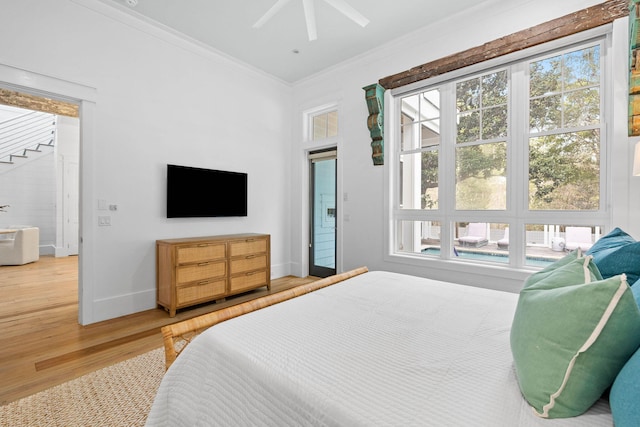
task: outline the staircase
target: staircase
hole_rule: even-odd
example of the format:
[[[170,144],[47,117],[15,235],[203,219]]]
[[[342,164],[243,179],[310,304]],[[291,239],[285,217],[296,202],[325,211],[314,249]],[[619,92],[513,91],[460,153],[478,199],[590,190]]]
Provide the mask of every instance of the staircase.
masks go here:
[[[34,111],[26,114],[14,117],[10,119],[0,122],[0,173],[5,172],[45,153],[53,149],[55,140],[56,122],[56,116],[52,114]]]

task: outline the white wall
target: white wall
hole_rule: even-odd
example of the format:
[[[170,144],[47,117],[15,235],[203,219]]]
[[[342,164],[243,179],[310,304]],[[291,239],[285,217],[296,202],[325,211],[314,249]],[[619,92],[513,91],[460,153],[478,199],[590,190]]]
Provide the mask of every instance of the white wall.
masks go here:
[[[53,148],[43,148],[43,153],[34,155],[29,159],[17,159],[18,167],[0,165],[0,205],[10,205],[5,212],[0,212],[0,227],[5,227],[13,225],[30,225],[39,227],[40,255],[46,255],[53,254],[56,236],[55,229],[56,182],[54,152]],[[3,168],[12,168],[6,172],[2,172]]]
[[[12,0],[3,2],[0,39],[12,42],[0,44],[1,65],[56,79],[62,82],[95,89],[95,104],[84,118],[92,124],[81,143],[83,154],[83,251],[80,259],[84,274],[83,310],[82,323],[90,323],[155,307],[155,239],[248,232],[270,233],[272,237],[272,273],[275,278],[290,272],[289,190],[291,88],[280,82],[122,16],[93,0]],[[249,179],[249,212],[246,218],[218,219],[166,219],[165,214],[166,163],[248,172]],[[111,215],[111,227],[97,227],[97,215]],[[98,200],[118,205],[116,212],[98,210]],[[201,188],[203,196],[215,196],[215,189]],[[24,82],[26,87],[38,87],[38,78]]]
[[[303,140],[301,113],[315,106],[338,101],[340,110],[340,142],[338,148],[342,181],[341,198],[347,197],[339,211],[338,226],[343,238],[342,254],[343,271],[366,264],[370,270],[389,270],[472,284],[478,284],[477,274],[486,274],[484,284],[491,287],[519,289],[520,281],[527,273],[513,274],[507,280],[490,269],[452,275],[450,271],[405,265],[385,259],[385,190],[384,174],[392,156],[386,152],[385,166],[373,166],[371,159],[370,135],[366,125],[368,113],[362,88],[382,78],[437,59],[499,38],[601,2],[600,0],[531,1],[524,0],[496,1],[481,4],[477,9],[466,10],[444,22],[436,23],[400,40],[394,41],[374,51],[297,84],[294,93],[294,142]],[[626,137],[627,49],[626,19],[616,21],[615,60],[613,86],[616,102],[613,106],[615,117],[612,154],[613,180],[609,185],[613,193],[610,207],[613,212],[613,225],[622,227],[640,239],[640,227],[633,219],[640,211],[637,194],[640,189],[638,178],[631,178],[630,159],[634,143]],[[304,150],[313,148],[308,145],[293,143],[294,173],[292,199],[295,223],[292,233],[292,263],[294,274],[303,275],[308,269],[304,251],[307,245],[305,200],[306,196]]]
[[[14,107],[4,105],[0,105],[0,122],[2,122],[13,119],[13,118],[18,117],[26,112],[25,110]]]
[[[57,213],[62,204],[62,196],[56,185],[61,183],[60,167],[56,163],[56,157],[74,155],[77,159],[79,148],[79,119],[70,117],[58,116],[56,120],[56,139],[54,147],[40,147],[41,153],[29,153],[27,159],[16,159],[14,165],[0,165],[0,205],[9,204],[6,212],[0,213],[0,227],[15,225],[31,225],[39,228],[39,248],[40,255],[56,255],[61,242],[57,228],[62,229],[62,215]]]
[[[53,148],[42,147],[40,153],[33,152],[29,153],[26,159],[15,159],[13,164],[0,164],[0,205],[9,205],[5,212],[0,213],[0,227],[6,227],[16,225],[24,225],[37,226],[39,230],[39,255],[49,255],[54,253],[56,233],[55,226],[55,212],[56,200],[54,152]],[[4,105],[0,105],[0,122],[16,119],[31,113],[30,110]],[[29,148],[35,150],[37,142],[46,143],[50,141],[35,141]],[[22,154],[19,149],[10,154]],[[9,155],[2,160],[9,160]]]

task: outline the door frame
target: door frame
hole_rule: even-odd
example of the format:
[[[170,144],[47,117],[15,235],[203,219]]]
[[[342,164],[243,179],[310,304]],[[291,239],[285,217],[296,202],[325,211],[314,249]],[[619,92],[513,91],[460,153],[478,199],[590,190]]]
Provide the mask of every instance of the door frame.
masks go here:
[[[308,253],[309,275],[320,277],[325,277],[336,274],[338,270],[338,219],[339,215],[338,200],[338,151],[336,147],[326,149],[310,151],[308,154],[309,182],[309,214],[308,218],[309,224],[309,249]],[[335,160],[334,183],[334,205],[335,209],[334,224],[334,268],[315,265],[314,258],[314,251],[315,211],[315,183],[314,164],[316,159],[323,160]]]
[[[78,266],[78,322],[82,325],[93,323],[93,311],[95,266],[95,239],[97,218],[94,218],[91,200],[94,200],[94,182],[95,138],[94,134],[96,109],[97,90],[92,87],[6,65],[0,63],[0,86],[6,89],[29,94],[77,104],[79,108],[80,132],[80,153],[79,164],[80,168],[79,183],[80,187],[79,200],[79,236],[80,240]]]

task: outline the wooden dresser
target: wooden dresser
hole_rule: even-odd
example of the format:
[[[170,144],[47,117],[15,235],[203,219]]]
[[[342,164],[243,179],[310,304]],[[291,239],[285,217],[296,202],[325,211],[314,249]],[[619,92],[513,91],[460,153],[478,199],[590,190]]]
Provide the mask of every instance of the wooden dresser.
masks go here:
[[[174,317],[178,309],[211,301],[220,301],[229,296],[265,286],[270,290],[270,235],[262,234],[238,234],[217,236],[156,240],[157,268],[157,304],[165,308],[169,313],[170,317]]]

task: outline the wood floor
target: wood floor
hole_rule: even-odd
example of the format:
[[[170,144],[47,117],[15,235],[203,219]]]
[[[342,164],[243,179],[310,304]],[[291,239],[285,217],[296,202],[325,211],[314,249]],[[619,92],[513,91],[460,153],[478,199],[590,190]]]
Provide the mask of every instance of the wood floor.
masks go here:
[[[2,339],[0,349],[0,405],[13,401],[104,367],[163,346],[160,331],[162,326],[262,296],[270,292],[264,288],[234,297],[228,298],[226,302],[201,306],[179,312],[175,318],[169,318],[165,310],[155,309],[86,326],[78,325],[77,257],[54,258],[42,256],[38,262],[21,266],[0,266],[0,328]],[[297,278],[291,276],[273,280],[271,293],[313,281],[317,278]]]

